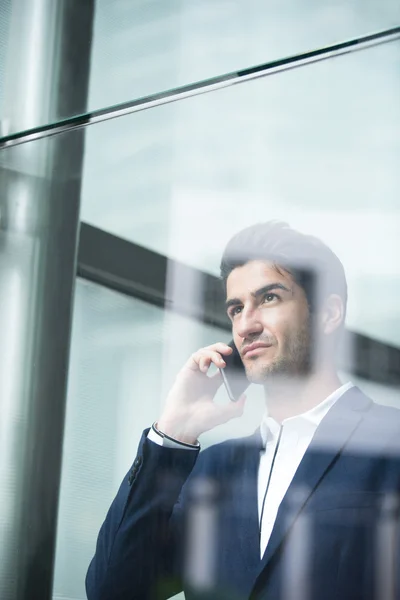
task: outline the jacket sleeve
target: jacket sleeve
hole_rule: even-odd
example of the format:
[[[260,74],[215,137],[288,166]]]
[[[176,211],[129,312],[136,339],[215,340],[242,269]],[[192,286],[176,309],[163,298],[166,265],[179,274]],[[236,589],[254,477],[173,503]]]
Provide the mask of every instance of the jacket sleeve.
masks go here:
[[[181,591],[179,560],[179,510],[174,509],[174,524],[173,531],[170,525],[173,509],[178,500],[183,485],[189,476],[198,456],[198,452],[162,447],[147,439],[148,430],[144,430],[135,460],[131,470],[124,479],[103,523],[98,536],[95,555],[89,567],[86,579],[87,600],[163,600]]]

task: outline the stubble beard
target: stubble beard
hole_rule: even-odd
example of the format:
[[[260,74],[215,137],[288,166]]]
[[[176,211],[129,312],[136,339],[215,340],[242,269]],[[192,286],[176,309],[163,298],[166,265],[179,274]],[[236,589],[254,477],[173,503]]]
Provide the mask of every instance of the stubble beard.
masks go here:
[[[310,318],[296,334],[286,338],[279,356],[272,360],[267,362],[261,357],[257,357],[250,362],[246,367],[246,375],[251,383],[267,385],[276,381],[285,381],[296,380],[306,377],[311,374],[313,367],[313,351],[311,322]]]

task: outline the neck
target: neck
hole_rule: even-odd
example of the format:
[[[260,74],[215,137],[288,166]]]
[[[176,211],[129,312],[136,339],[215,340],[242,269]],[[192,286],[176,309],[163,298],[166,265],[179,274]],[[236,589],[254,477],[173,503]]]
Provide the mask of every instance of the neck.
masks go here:
[[[311,409],[320,403],[342,385],[336,370],[327,368],[307,377],[285,379],[283,378],[278,381],[271,381],[265,384],[266,400],[269,415],[275,420],[280,423],[287,418],[295,416]]]

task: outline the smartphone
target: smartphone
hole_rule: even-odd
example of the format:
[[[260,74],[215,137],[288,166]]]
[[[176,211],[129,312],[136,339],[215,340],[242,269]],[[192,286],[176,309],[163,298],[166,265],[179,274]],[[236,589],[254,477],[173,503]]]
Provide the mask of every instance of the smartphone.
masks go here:
[[[219,369],[227,392],[230,399],[232,402],[238,401],[241,396],[250,384],[246,376],[245,369],[239,353],[232,339],[232,341],[228,344],[234,351],[229,355],[223,355],[223,358],[227,366]]]

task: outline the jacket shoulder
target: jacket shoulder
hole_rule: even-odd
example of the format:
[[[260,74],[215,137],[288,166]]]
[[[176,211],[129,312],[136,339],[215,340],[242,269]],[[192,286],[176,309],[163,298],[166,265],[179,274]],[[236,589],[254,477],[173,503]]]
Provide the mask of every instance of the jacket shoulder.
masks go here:
[[[371,408],[369,412],[369,417],[382,423],[386,423],[396,429],[400,428],[400,406],[399,408],[382,404],[372,401]]]
[[[381,449],[382,455],[397,461],[400,459],[400,409],[394,407],[381,404],[372,401],[372,403],[362,427],[363,435],[368,448],[372,452],[374,448]]]

